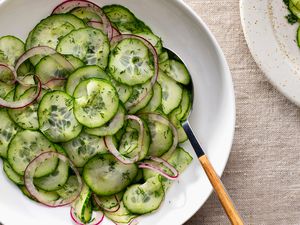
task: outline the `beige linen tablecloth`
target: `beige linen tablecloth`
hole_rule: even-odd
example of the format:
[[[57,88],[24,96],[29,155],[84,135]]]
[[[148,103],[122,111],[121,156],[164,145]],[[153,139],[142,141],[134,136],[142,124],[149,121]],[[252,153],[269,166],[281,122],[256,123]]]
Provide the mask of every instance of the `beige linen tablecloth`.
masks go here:
[[[236,97],[237,116],[235,137],[231,155],[223,175],[222,179],[236,205],[244,219],[245,224],[274,225],[300,225],[300,109],[291,103],[275,89],[271,85],[257,66],[250,53],[244,38],[240,22],[239,5],[239,0],[185,0],[202,18],[216,37],[224,52],[232,73]],[[192,219],[188,221],[185,225],[230,224],[214,193],[206,203]]]

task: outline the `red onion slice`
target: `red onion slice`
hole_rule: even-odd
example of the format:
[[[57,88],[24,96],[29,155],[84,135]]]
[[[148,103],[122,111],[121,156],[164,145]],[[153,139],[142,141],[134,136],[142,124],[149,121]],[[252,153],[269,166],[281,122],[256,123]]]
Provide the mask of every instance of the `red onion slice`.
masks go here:
[[[70,62],[62,55],[57,52],[54,49],[47,46],[37,46],[39,47],[34,47],[30,49],[24,53],[20,57],[17,61],[15,68],[15,76],[17,79],[17,75],[16,72],[21,65],[27,60],[34,56],[39,55],[43,55],[45,56],[50,55],[65,68],[70,71],[74,70],[74,68]],[[20,81],[18,78],[18,82],[22,84],[23,84],[21,79]],[[51,78],[51,80],[53,79],[55,78]]]
[[[109,39],[111,39],[112,35],[112,28],[111,24],[109,20],[105,14],[100,7],[96,4],[92,2],[85,0],[67,0],[60,4],[53,10],[52,14],[57,14],[66,13],[75,8],[79,7],[83,7],[90,8],[92,12],[95,12],[101,19],[103,24],[104,30],[104,31],[108,36]]]
[[[10,80],[2,80],[2,76],[0,79],[0,81],[5,82],[3,83],[14,84],[16,81],[16,77],[15,68],[7,64],[5,64],[1,63],[0,66],[0,73],[2,69],[3,70],[7,70],[10,71],[11,75],[12,75],[12,79]]]
[[[108,212],[115,212],[119,210],[120,208],[120,202],[116,195],[114,195],[115,198],[117,202],[117,205],[115,207],[108,209],[110,208],[105,208],[96,194],[93,194],[93,197],[95,201],[98,206],[99,207]]]
[[[80,194],[83,184],[80,175],[78,171],[72,162],[65,156],[61,154],[56,152],[51,151],[49,152],[45,152],[41,154],[32,160],[27,167],[25,171],[24,178],[26,188],[31,195],[38,201],[44,205],[48,206],[49,207],[59,207],[71,204],[73,202],[77,199]],[[67,199],[60,199],[53,201],[49,201],[45,199],[40,195],[35,186],[33,182],[35,172],[38,166],[48,159],[52,158],[56,157],[64,162],[68,162],[71,168],[74,172],[78,180],[79,187],[77,192],[76,192]]]
[[[172,180],[176,180],[178,178],[179,174],[179,172],[170,164],[165,160],[157,157],[150,157],[150,161],[151,160],[155,162],[161,163],[170,170],[173,174],[174,175],[170,175],[163,170],[163,169],[156,165],[150,162],[141,163],[139,164],[139,168],[148,169],[150,169],[156,172],[157,172],[168,179]]]
[[[106,136],[104,139],[106,145],[109,151],[120,161],[125,164],[132,164],[138,161],[139,159],[139,154],[138,154],[133,158],[128,158],[122,155],[116,148],[113,142],[112,137],[113,136]],[[125,120],[134,120],[139,123],[140,128],[139,132],[138,145],[139,152],[143,151],[142,150],[143,145],[144,141],[144,124],[142,120],[138,117],[134,115],[127,115],[125,118]]]
[[[171,147],[168,151],[168,152],[163,155],[164,160],[165,159],[167,159],[171,156],[175,150],[178,144],[178,133],[176,128],[173,124],[173,123],[169,121],[169,120],[162,116],[158,113],[142,113],[139,115],[146,115],[149,119],[160,123],[170,127],[172,131],[173,135],[173,142]]]
[[[38,82],[37,86],[37,90],[35,94],[28,98],[19,100],[20,101],[16,101],[10,102],[5,100],[1,98],[0,99],[0,106],[7,108],[14,109],[18,109],[23,108],[27,106],[32,104],[35,100],[37,100],[41,93],[42,88],[42,84],[38,76],[35,76]]]
[[[157,52],[155,48],[149,41],[144,38],[137,35],[129,34],[120,34],[122,35],[114,36],[111,40],[111,46],[113,46],[115,45],[122,40],[130,38],[139,40],[143,42],[147,47],[152,54],[153,55],[154,63],[154,69],[155,73],[151,80],[151,89],[157,80],[159,71],[159,65],[158,56]],[[128,105],[129,109],[130,108],[136,105],[140,102],[148,95],[150,90],[141,96],[135,101]]]
[[[74,222],[78,225],[98,225],[102,223],[104,219],[104,214],[101,212],[95,212],[96,216],[88,223],[82,223],[77,217],[75,213],[75,211],[73,207],[71,207],[70,214],[71,217]]]
[[[103,24],[102,22],[94,21],[89,21],[87,24],[92,27],[103,31],[104,27],[103,28]],[[121,33],[116,28],[112,27],[112,37],[110,38],[110,42],[113,37],[121,35]]]

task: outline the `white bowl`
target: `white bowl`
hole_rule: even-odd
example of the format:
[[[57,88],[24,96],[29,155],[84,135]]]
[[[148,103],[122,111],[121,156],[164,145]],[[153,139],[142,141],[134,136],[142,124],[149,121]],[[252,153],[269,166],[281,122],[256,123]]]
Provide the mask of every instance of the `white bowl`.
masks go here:
[[[235,121],[235,104],[233,86],[230,72],[223,54],[215,39],[200,18],[181,1],[177,0],[98,0],[99,5],[117,3],[122,4],[132,10],[135,14],[149,25],[157,35],[161,36],[166,46],[178,54],[188,66],[195,84],[195,97],[193,113],[190,121],[195,132],[218,174],[222,174],[229,156],[233,138]],[[186,142],[185,147],[194,157],[194,161],[167,193],[165,201],[158,211],[139,219],[141,225],[163,225],[168,224],[177,225],[182,224],[192,216],[204,203],[211,193],[212,188],[190,145]],[[0,220],[4,225],[29,224],[33,225],[38,224],[52,224],[61,225],[72,224],[69,215],[69,208],[51,209],[36,203],[24,197],[17,187],[13,184],[0,171]],[[40,20],[48,16],[53,8],[61,1],[58,0],[0,0],[0,36],[9,34],[17,36],[25,40],[28,33]],[[109,221],[105,220],[104,225],[113,224]]]

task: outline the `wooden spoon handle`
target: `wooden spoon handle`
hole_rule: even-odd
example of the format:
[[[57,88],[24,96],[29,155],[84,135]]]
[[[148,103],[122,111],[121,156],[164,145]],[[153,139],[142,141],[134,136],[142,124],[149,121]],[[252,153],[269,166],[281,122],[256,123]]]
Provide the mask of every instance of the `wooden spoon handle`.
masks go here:
[[[227,191],[222,182],[216,173],[213,167],[208,159],[206,155],[204,155],[198,158],[209,179],[226,213],[231,222],[231,224],[236,225],[242,225],[244,224],[233,203]]]

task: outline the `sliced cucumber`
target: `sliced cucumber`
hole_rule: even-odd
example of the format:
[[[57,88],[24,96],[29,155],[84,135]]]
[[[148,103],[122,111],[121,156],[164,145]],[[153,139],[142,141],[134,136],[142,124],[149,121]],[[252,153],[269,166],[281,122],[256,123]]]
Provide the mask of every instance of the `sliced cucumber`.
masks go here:
[[[154,67],[150,57],[148,49],[142,41],[135,39],[128,38],[130,39],[125,39],[119,42],[112,50],[109,59],[109,66],[108,68],[109,72],[117,81],[131,86],[144,83],[150,79],[154,74]]]
[[[149,103],[153,96],[153,92],[151,84],[151,82],[149,81],[145,83],[140,85],[133,86],[133,92],[131,96],[125,104],[125,106],[129,113],[132,114],[136,113],[139,110],[143,108]],[[138,103],[133,105],[134,102],[136,102],[138,101]],[[139,102],[138,100],[139,98],[140,100]]]
[[[58,165],[55,171],[52,173],[46,176],[40,178],[36,178],[34,181],[34,184],[39,188],[45,191],[55,191],[63,187],[66,183],[68,179],[69,175],[69,165],[68,163],[61,160],[59,160]],[[65,153],[63,149],[60,146],[56,145],[55,147],[59,153],[65,155]]]
[[[130,86],[123,84],[119,82],[118,82],[112,78],[110,80],[114,87],[115,87],[118,94],[119,98],[120,99],[122,103],[124,103],[129,99],[133,92],[133,88]]]
[[[142,37],[150,42],[155,48],[158,55],[160,55],[162,52],[162,42],[161,38],[160,38],[151,32],[138,32],[134,34],[137,35],[141,37]]]
[[[0,157],[6,158],[7,156],[7,154],[8,146],[11,141],[15,135],[20,129],[10,118],[6,110],[4,109],[0,109],[0,122],[1,120],[0,127]]]
[[[73,203],[74,213],[79,220],[84,223],[88,223],[91,219],[92,215],[90,198],[92,193],[89,187],[84,183],[83,187],[80,194],[79,198]]]
[[[12,168],[20,175],[24,175],[25,170],[28,165],[33,159],[39,155],[44,152],[53,151],[55,152],[56,150],[53,146],[50,141],[45,138],[40,132],[36,131],[25,130],[17,133],[11,141],[9,145],[7,156],[8,156],[8,161]],[[45,176],[51,173],[55,170],[57,166],[58,160],[57,158],[53,158],[47,160],[36,169],[35,177],[40,177]]]
[[[74,193],[78,191],[78,185],[79,185],[77,177],[72,175],[72,176],[69,177],[65,185],[60,189],[56,191],[59,196],[64,199],[68,199],[69,197],[74,195]]]
[[[38,107],[38,103],[36,102],[24,108],[18,109],[8,109],[8,112],[11,119],[19,126],[24,129],[33,130],[38,130],[39,126],[37,112]],[[18,98],[19,100],[26,99],[30,98],[37,91],[35,87],[29,88],[31,89],[26,90],[24,94],[23,94]]]
[[[79,68],[84,66],[84,63],[79,59],[72,55],[65,55],[65,58],[71,63],[75,70]]]
[[[133,164],[126,165],[117,160],[115,157],[110,154],[101,154],[103,155],[98,155],[91,159],[84,167],[83,174],[83,178],[92,191],[99,195],[103,195],[106,196],[115,194],[121,191],[132,182],[137,173],[137,165]]]
[[[115,212],[111,212],[105,211],[105,216],[106,216],[113,221],[117,223],[123,223],[127,224],[131,222],[133,219],[137,217],[137,215],[132,214],[124,205],[123,201],[121,201],[120,204],[120,208]]]
[[[61,39],[56,49],[59,53],[66,54],[71,54],[76,57],[82,60],[85,64],[90,65],[97,65],[104,69],[106,68],[108,61],[108,57],[110,49],[108,37],[100,30],[89,27],[73,31]]]
[[[19,185],[24,185],[24,180],[23,176],[21,176],[14,171],[11,167],[9,163],[7,161],[3,161],[3,169],[7,177],[16,184]]]
[[[183,149],[179,147],[173,152],[173,153],[167,161],[168,162],[181,174],[188,166],[192,161],[193,159],[188,152],[187,152]],[[159,176],[162,183],[163,187],[165,191],[169,188],[172,183],[172,181],[164,177],[163,177],[156,172],[152,170],[147,169],[143,169],[144,179],[147,180],[153,177],[158,176]],[[162,165],[161,164],[161,168],[166,171],[168,171],[168,169]]]
[[[173,125],[176,127],[178,135],[178,139],[179,143],[181,143],[185,142],[188,138],[183,128],[181,122],[175,117],[177,116],[172,115],[174,116],[170,116],[170,118],[169,118]]]
[[[7,65],[13,66],[15,65],[16,61],[24,52],[24,43],[19,39],[13,36],[5,36],[0,38],[0,63],[9,64]],[[2,70],[1,68],[0,75],[0,80],[4,82],[10,81],[13,79],[13,75],[10,70]]]
[[[82,124],[90,128],[100,127],[106,123],[113,118],[116,113],[118,109],[119,103],[118,95],[116,91],[112,85],[107,81],[101,79],[91,78],[90,79],[82,81],[76,88],[74,92],[74,113],[78,121]]]
[[[159,84],[157,83],[155,83],[153,87],[153,95],[151,99],[147,105],[140,111],[143,112],[153,112],[161,105],[162,99],[162,90]]]
[[[6,96],[12,91],[15,89],[15,85],[13,83],[13,85],[5,83],[0,81],[0,98],[5,98],[5,96]]]
[[[143,184],[140,185],[138,184],[130,186],[125,192],[123,198],[124,206],[131,212],[135,214],[144,214],[149,213],[159,208],[164,198],[164,190],[158,176],[156,176],[149,179]]]
[[[98,200],[99,198],[99,203],[101,203],[101,208],[106,209],[112,209],[119,205],[119,201],[121,201],[123,197],[124,192],[121,192],[114,195],[106,196],[97,196]]]
[[[182,89],[180,85],[178,85],[176,81],[169,77],[162,71],[160,70],[158,78],[158,82],[161,86],[162,90],[162,109],[165,114],[168,114],[176,108],[178,107],[181,101],[182,97]]]
[[[78,136],[81,131],[82,127],[78,122],[75,117],[73,113],[73,98],[64,92],[60,91],[55,91],[45,94],[40,103],[38,110],[38,114],[40,129],[51,141],[56,142],[66,142]]]
[[[107,5],[102,8],[109,20],[114,23],[122,23],[135,22],[136,20],[136,19],[133,13],[129,11],[126,7],[119,5]]]
[[[90,21],[101,21],[101,19],[99,15],[98,15],[89,8],[85,7],[79,7],[74,9],[73,8],[70,13],[76,16],[82,20],[86,23]]]
[[[124,108],[120,103],[119,106],[118,110],[116,114],[112,120],[105,125],[102,126],[98,128],[85,128],[85,132],[92,135],[101,136],[111,136],[115,134],[123,127],[125,118],[125,113],[126,113]]]
[[[60,39],[69,33],[73,30],[85,27],[84,22],[75,16],[70,14],[59,14],[55,15],[52,15],[43,20],[36,26],[27,39],[26,44],[26,50],[30,49],[36,46],[48,46],[55,49]],[[35,56],[30,59],[35,66],[43,56]]]
[[[300,9],[296,7],[293,3],[293,1],[289,1],[289,10],[298,18],[300,18]]]
[[[106,153],[108,152],[103,139],[96,136],[92,135],[82,132],[80,135],[68,142],[64,143],[63,144],[63,148],[64,147],[69,157],[75,165],[77,167],[83,167],[87,161],[93,157],[97,154],[101,154]]]
[[[181,120],[189,110],[190,100],[190,96],[189,92],[185,89],[183,89],[182,98],[181,102],[179,106],[179,107],[172,111],[169,117],[169,118],[174,117],[175,117],[179,120]]]
[[[60,58],[54,57],[59,55],[55,54],[54,55],[50,55],[46,56],[40,60],[38,64],[36,65],[35,70],[38,75],[40,79],[43,84],[48,82],[49,81],[54,78],[67,78],[72,71],[71,71],[67,68],[60,62],[57,60]]]
[[[156,121],[152,121],[148,119],[148,124],[147,122],[150,131],[151,137],[151,142],[148,155],[152,156],[156,156],[158,157],[162,155],[169,150],[172,145],[173,141],[173,137],[172,132],[169,126],[163,124]]]
[[[166,74],[176,81],[185,85],[189,84],[190,82],[190,75],[187,69],[184,64],[179,62],[175,60],[170,60],[169,63],[170,67],[170,71]]]
[[[91,78],[97,78],[108,79],[108,77],[104,71],[99,67],[94,65],[89,65],[91,66],[85,66],[80,68],[75,71],[70,75],[66,84],[66,91],[69,95],[73,95],[74,91],[76,87],[81,81]]]

